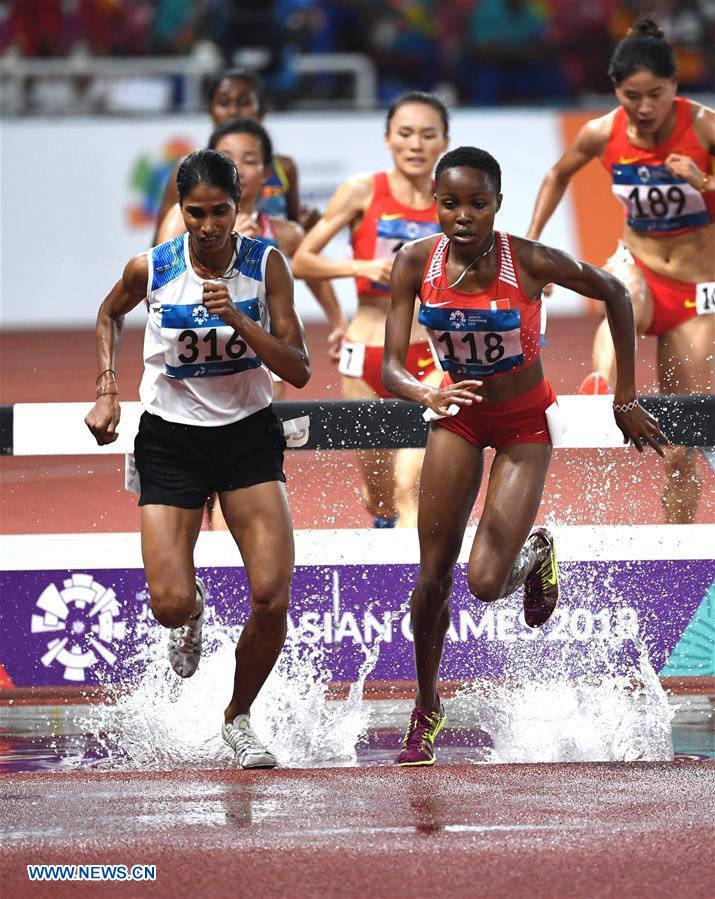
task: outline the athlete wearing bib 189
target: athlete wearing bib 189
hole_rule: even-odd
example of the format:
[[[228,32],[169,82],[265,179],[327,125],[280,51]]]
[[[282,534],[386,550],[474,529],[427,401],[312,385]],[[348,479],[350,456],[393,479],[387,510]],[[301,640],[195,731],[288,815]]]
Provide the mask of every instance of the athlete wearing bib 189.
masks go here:
[[[234,161],[212,149],[190,154],[179,169],[176,181],[185,233],[131,260],[100,308],[97,320],[97,402],[85,420],[100,445],[116,441],[120,417],[115,358],[125,314],[145,300],[149,306],[140,397],[144,409],[135,443],[136,466],[140,482],[141,544],[153,615],[169,629],[168,656],[173,670],[183,678],[194,674],[201,658],[202,628],[207,588],[195,572],[193,553],[208,496],[217,491],[229,530],[240,550],[250,583],[251,612],[238,641],[232,696],[225,711],[222,735],[242,767],[274,767],[277,761],[252,730],[249,718],[251,705],[273,667],[284,642],[294,553],[290,518],[283,483],[284,434],[271,408],[271,369],[298,388],[308,382],[310,368],[301,325],[293,306],[292,280],[284,257],[267,243],[233,232],[240,199],[240,181]]]
[[[715,333],[715,110],[677,95],[677,62],[672,48],[652,19],[638,20],[612,53],[608,69],[619,107],[586,123],[558,162],[548,172],[540,188],[527,236],[538,240],[574,175],[592,159],[599,159],[610,176],[613,192],[624,208],[624,230],[617,248],[604,267],[625,283],[631,294],[637,332],[657,337],[657,366],[660,391],[673,394],[710,393],[712,380],[712,351]],[[662,502],[667,523],[693,522],[701,489],[695,450],[683,447],[667,448]],[[593,370],[578,390],[583,393],[608,393],[615,376],[615,355],[608,325],[604,320],[596,331],[592,356]]]
[[[540,356],[541,293],[549,281],[603,300],[613,325],[618,365],[615,417],[626,441],[632,441],[640,451],[645,443],[662,453],[661,442],[667,442],[654,419],[638,405],[634,384],[635,334],[628,292],[618,280],[559,251],[494,230],[495,217],[501,205],[501,170],[496,160],[484,151],[464,146],[445,155],[437,165],[435,175],[438,216],[443,234],[410,243],[396,255],[391,278],[391,305],[387,321],[383,380],[396,396],[426,405],[425,417],[432,420],[421,478],[418,514],[420,570],[410,603],[417,683],[416,701],[397,762],[405,767],[434,764],[434,742],[446,719],[436,686],[442,650],[450,620],[449,605],[453,571],[482,478],[483,447],[496,447],[484,505],[467,566],[467,583],[474,596],[484,602],[496,601],[523,586],[524,623],[533,628],[543,625],[554,611],[558,597],[558,571],[553,538],[545,527],[533,529],[552,452],[546,410],[556,399],[543,373]],[[420,300],[419,315],[446,376],[439,387],[423,384],[410,373],[406,365],[415,294]]]

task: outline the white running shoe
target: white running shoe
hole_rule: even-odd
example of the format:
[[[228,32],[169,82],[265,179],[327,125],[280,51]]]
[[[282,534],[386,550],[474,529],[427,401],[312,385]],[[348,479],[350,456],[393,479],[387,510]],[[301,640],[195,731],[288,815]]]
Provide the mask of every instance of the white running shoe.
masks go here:
[[[261,742],[250,726],[250,719],[248,715],[237,715],[232,723],[225,723],[222,728],[222,738],[233,750],[239,765],[244,769],[261,768],[275,768],[278,763],[276,758]]]
[[[198,667],[202,651],[202,629],[205,607],[205,586],[201,578],[196,577],[197,597],[200,601],[200,611],[198,616],[190,618],[185,625],[170,630],[168,642],[168,657],[172,668],[176,674],[183,678],[191,677]]]

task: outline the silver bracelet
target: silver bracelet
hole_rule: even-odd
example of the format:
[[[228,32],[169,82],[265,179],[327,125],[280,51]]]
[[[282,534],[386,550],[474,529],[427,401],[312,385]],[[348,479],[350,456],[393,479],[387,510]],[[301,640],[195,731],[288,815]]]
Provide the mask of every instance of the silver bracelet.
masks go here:
[[[639,401],[638,396],[631,401],[625,404],[619,404],[613,403],[613,408],[614,412],[622,413],[626,413],[631,411],[639,405]]]

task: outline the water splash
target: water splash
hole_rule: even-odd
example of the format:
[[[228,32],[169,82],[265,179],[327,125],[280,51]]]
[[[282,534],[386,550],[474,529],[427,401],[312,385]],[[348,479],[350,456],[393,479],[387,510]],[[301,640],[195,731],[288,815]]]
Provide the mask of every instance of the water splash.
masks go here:
[[[221,741],[220,730],[234,677],[234,650],[241,629],[225,627],[209,609],[204,626],[204,644],[201,664],[192,678],[181,681],[171,670],[166,659],[166,630],[152,627],[140,655],[131,661],[136,673],[132,684],[117,694],[115,705],[91,708],[83,713],[82,727],[102,740],[109,768],[127,770],[161,770],[179,767],[210,768],[232,765],[230,749]],[[300,626],[290,634],[278,663],[254,703],[251,716],[253,728],[275,753],[284,767],[307,767],[323,763],[355,763],[357,746],[366,738],[371,714],[363,698],[364,683],[378,661],[382,640],[379,636],[370,647],[363,647],[364,659],[344,701],[329,699],[332,676],[324,647],[308,641]],[[394,617],[404,613],[405,605]]]
[[[468,712],[491,737],[493,746],[484,760],[491,763],[644,761],[673,760],[671,723],[674,712],[651,664],[644,643],[636,640],[637,661],[630,672],[602,675],[597,678],[573,678],[568,676],[565,656],[562,664],[552,663],[546,671],[535,671],[528,661],[512,659],[511,671],[519,674],[501,683],[475,684],[461,692],[460,698],[466,705]],[[609,650],[591,644],[585,653],[602,657],[594,660],[594,668],[604,668],[603,655]]]

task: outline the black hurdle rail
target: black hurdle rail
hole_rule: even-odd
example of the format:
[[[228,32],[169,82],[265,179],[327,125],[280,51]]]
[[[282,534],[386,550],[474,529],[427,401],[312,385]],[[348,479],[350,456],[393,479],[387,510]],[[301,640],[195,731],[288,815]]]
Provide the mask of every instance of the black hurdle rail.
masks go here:
[[[423,406],[396,399],[381,400],[324,400],[275,402],[273,406],[279,418],[285,420],[310,415],[310,435],[307,443],[300,450],[339,450],[416,448],[425,447],[429,425],[422,418]],[[715,396],[709,395],[669,395],[640,397],[641,404],[659,421],[660,427],[674,445],[707,448],[715,446]],[[13,434],[14,426],[12,405],[0,405],[0,455],[12,455],[14,442]]]

